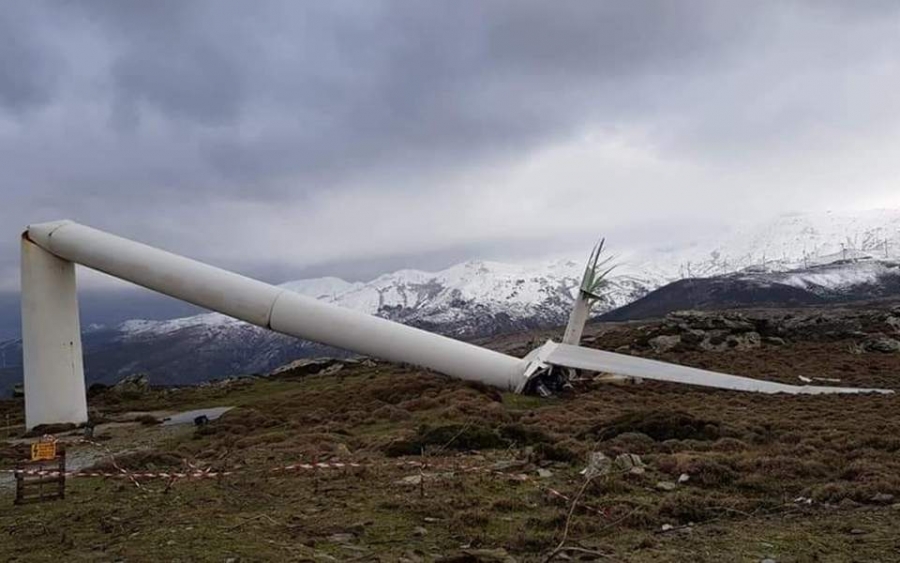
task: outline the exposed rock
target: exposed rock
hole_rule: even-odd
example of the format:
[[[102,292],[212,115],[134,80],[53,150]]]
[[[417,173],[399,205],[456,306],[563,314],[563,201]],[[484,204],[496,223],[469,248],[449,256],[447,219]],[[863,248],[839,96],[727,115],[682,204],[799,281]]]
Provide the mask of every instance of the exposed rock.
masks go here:
[[[656,353],[664,353],[676,347],[681,341],[681,336],[675,335],[662,335],[650,339],[649,344]]]
[[[870,499],[872,503],[881,504],[889,504],[893,503],[895,498],[893,494],[881,493],[877,493]]]
[[[884,336],[875,336],[868,339],[861,344],[864,350],[869,352],[892,353],[900,352],[900,341]]]
[[[678,484],[682,484],[688,482],[690,479],[690,475],[686,474],[687,473],[682,473],[677,480]]]
[[[763,338],[763,342],[770,345],[779,346],[785,346],[786,342],[783,338],[779,337],[768,336]]]
[[[413,535],[420,537],[426,536],[428,533],[427,529],[421,526],[416,526],[413,530]]]
[[[537,472],[538,477],[543,478],[548,478],[553,476],[553,472],[547,469],[542,468],[538,468],[536,472]]]
[[[674,491],[677,487],[676,483],[669,481],[661,481],[656,483],[655,487],[659,490],[668,492],[669,491]]]
[[[606,474],[610,471],[613,463],[611,459],[601,452],[592,452],[589,457],[588,465],[581,473],[587,479]]]
[[[148,390],[150,386],[149,377],[147,374],[138,373],[127,376],[123,378],[112,387],[113,391],[118,392],[123,392],[127,391],[134,392],[143,392]]]
[[[642,468],[644,464],[638,455],[629,453],[624,453],[619,455],[615,459],[615,464],[616,468],[622,471],[628,471],[636,467]]]
[[[700,348],[707,351],[720,352],[729,350],[744,351],[760,348],[762,339],[759,333],[751,331],[739,334],[723,334],[720,330],[716,333],[709,336],[705,341],[700,344]]]
[[[322,358],[309,358],[297,360],[285,365],[279,367],[269,373],[270,377],[290,377],[303,376],[324,373],[334,373],[341,370],[347,364],[355,364],[359,361],[352,359],[343,359],[337,358],[326,357]]]
[[[405,477],[395,482],[397,484],[408,486],[416,486],[422,484],[422,475],[413,475]]]
[[[893,329],[894,332],[900,333],[900,317],[894,316],[893,315],[887,317],[884,322],[888,326]]]
[[[681,335],[681,343],[688,347],[695,348],[707,338],[707,334],[703,330],[695,329],[690,329],[685,331]]]

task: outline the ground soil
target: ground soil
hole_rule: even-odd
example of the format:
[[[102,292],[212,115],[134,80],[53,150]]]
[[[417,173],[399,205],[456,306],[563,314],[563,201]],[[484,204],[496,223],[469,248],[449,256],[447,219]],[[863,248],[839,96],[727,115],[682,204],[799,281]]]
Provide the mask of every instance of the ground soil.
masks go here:
[[[513,395],[401,366],[377,363],[349,365],[330,375],[285,374],[244,384],[171,391],[153,390],[123,398],[107,391],[90,398],[94,414],[99,420],[137,411],[174,410],[224,405],[237,407],[207,426],[177,430],[137,421],[97,426],[106,457],[99,466],[147,472],[202,469],[234,472],[214,480],[70,479],[65,501],[13,508],[11,490],[0,490],[0,560],[216,561],[296,560],[301,561],[541,561],[548,560],[675,561],[900,561],[900,395],[765,396],[659,383],[611,384],[584,378],[573,393],[549,399]],[[865,352],[864,342],[874,334],[889,336],[888,312],[855,308],[795,312],[743,311],[758,330],[780,332],[781,342],[766,334],[760,348],[711,352],[680,345],[660,354],[647,344],[654,336],[686,330],[673,321],[591,325],[585,339],[591,346],[737,374],[799,384],[798,376],[841,379],[841,385],[900,389],[900,353]],[[634,473],[615,468],[588,481],[581,474],[592,452],[638,454],[646,467]],[[492,339],[491,346],[520,354],[553,334],[553,330]],[[277,471],[288,464],[338,461],[357,463],[358,467]],[[13,440],[0,443],[0,464],[10,467],[22,448]],[[0,416],[21,424],[21,402],[0,402]]]

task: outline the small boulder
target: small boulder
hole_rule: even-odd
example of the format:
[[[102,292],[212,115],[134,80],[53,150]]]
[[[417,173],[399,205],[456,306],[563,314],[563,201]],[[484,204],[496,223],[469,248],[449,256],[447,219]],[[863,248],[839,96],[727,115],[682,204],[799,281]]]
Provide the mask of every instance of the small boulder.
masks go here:
[[[690,329],[681,334],[681,343],[692,348],[699,346],[706,338],[706,334],[703,330],[697,329]]]
[[[616,468],[622,471],[629,471],[636,467],[642,468],[644,465],[639,455],[628,453],[619,454],[615,459],[615,464]]]
[[[142,392],[148,390],[150,386],[149,376],[146,374],[138,373],[136,374],[128,375],[115,384],[112,389],[117,392],[132,391],[137,391]]]
[[[895,498],[893,494],[881,493],[877,493],[869,500],[873,503],[878,504],[892,504]]]
[[[900,341],[890,338],[882,336],[876,336],[868,339],[861,344],[864,350],[869,352],[892,353],[900,352]]]
[[[656,484],[656,489],[666,492],[674,491],[677,487],[676,483],[669,481],[661,481]]]
[[[648,343],[655,353],[663,353],[671,350],[681,343],[682,337],[678,335],[662,335],[650,339]]]
[[[595,477],[609,473],[613,463],[611,459],[601,452],[592,452],[589,457],[588,464],[586,468],[580,473],[587,479],[591,479]]]
[[[405,477],[395,482],[397,484],[405,486],[419,486],[422,482],[422,475],[417,474]]]

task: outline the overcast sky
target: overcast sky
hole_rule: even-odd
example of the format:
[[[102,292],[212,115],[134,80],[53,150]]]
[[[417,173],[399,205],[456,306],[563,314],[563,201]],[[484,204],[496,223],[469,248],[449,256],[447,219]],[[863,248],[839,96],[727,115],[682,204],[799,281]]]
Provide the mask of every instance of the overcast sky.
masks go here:
[[[574,248],[586,252],[599,232],[621,247],[715,232],[734,221],[792,211],[900,206],[900,1],[732,1],[372,1],[0,1],[0,291],[18,288],[18,236],[26,223],[69,218],[273,281],[330,273],[359,278],[402,267],[438,267],[466,258],[513,259]]]

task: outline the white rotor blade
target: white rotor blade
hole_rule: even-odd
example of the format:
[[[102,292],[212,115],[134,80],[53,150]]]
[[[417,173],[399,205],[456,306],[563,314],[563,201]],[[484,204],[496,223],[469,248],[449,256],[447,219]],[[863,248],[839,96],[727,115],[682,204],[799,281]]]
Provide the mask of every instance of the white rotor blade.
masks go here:
[[[892,394],[892,390],[819,386],[797,386],[726,374],[599,350],[564,344],[549,342],[539,349],[536,359],[546,364],[639,378],[733,390],[767,393],[809,394],[847,393],[875,393]]]

